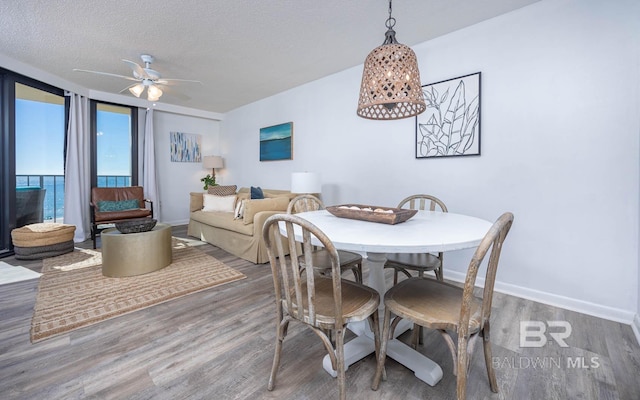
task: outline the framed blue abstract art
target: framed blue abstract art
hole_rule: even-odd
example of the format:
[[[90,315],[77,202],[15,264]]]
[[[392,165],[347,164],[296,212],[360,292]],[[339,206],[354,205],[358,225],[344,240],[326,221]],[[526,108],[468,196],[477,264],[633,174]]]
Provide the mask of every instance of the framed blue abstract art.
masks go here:
[[[201,149],[201,135],[178,132],[170,132],[170,150],[171,162],[202,162]]]
[[[293,159],[292,154],[293,122],[290,122],[267,127],[260,129],[260,161],[289,160]]]

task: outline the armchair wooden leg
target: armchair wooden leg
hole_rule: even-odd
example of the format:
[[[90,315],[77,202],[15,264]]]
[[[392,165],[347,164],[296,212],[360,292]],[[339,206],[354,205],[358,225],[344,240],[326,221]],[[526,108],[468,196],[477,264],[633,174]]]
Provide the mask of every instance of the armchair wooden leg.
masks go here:
[[[96,230],[95,226],[92,225],[91,230],[91,236],[93,244],[93,249],[95,249],[97,248],[96,239]]]

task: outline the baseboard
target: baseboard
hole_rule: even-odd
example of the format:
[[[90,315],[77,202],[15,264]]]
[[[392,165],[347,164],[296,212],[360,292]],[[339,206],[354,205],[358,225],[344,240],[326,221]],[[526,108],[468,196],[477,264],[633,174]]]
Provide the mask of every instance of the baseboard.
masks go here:
[[[605,319],[626,324],[631,325],[636,333],[636,337],[640,339],[639,333],[640,329],[640,321],[638,315],[631,311],[616,308],[554,294],[502,282],[496,281],[494,290],[498,292],[562,308]],[[459,282],[464,282],[466,275],[455,271],[445,271],[445,278]],[[484,286],[484,279],[477,278],[477,286]]]
[[[632,324],[631,325],[632,328],[636,338],[639,344],[640,344],[640,315],[636,313]]]

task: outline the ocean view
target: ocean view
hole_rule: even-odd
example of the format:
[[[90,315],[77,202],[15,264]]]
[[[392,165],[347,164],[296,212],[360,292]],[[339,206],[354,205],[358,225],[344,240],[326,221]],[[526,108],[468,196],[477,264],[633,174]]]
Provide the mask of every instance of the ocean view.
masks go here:
[[[29,187],[38,188],[46,189],[43,207],[43,218],[44,222],[61,222],[64,215],[64,200],[65,180],[63,175],[16,175],[16,188],[23,188]],[[98,176],[98,187],[130,186],[130,176]]]

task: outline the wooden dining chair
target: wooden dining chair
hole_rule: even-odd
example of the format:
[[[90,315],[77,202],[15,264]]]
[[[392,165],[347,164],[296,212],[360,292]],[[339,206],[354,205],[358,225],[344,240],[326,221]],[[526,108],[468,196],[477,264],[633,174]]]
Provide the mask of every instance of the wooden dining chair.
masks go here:
[[[443,253],[441,252],[436,255],[428,253],[391,253],[387,254],[387,260],[385,264],[385,268],[394,268],[394,284],[398,283],[398,273],[401,272],[409,278],[413,275],[408,271],[416,271],[419,277],[423,277],[425,272],[430,271],[434,272],[437,280],[443,281]],[[399,203],[398,208],[405,208],[421,210],[437,211],[448,212],[446,205],[439,199],[433,196],[424,194],[418,194],[407,197]]]
[[[425,272],[433,271],[437,280],[443,281],[443,252],[440,252],[436,255],[429,253],[389,253],[384,268],[394,268],[393,285],[397,284],[399,272],[403,273],[408,278],[412,277],[411,271],[416,271],[418,277],[424,277]],[[443,201],[433,196],[425,194],[412,195],[404,199],[399,203],[398,208],[448,212],[447,208]],[[422,327],[415,326],[413,330],[411,342],[415,349],[422,343],[423,332]]]
[[[319,228],[302,218],[289,214],[276,214],[266,220],[263,230],[263,237],[266,245],[274,283],[277,317],[276,324],[277,328],[274,358],[268,384],[268,390],[273,390],[280,361],[282,346],[291,320],[303,323],[319,336],[328,352],[333,368],[337,373],[340,400],[346,400],[344,340],[346,325],[352,322],[369,320],[374,336],[374,341],[377,355],[380,346],[378,316],[380,296],[375,290],[356,282],[342,279],[338,252],[332,242]],[[330,261],[331,273],[327,275],[320,275],[314,268],[312,253],[312,240],[314,236],[325,248]],[[291,257],[286,257],[285,247],[281,239],[280,224],[284,227]],[[294,231],[300,234],[302,238],[301,246],[296,245]],[[326,332],[332,331],[336,339],[334,347]],[[301,251],[306,259],[303,267],[299,263]],[[304,274],[299,274],[300,268],[306,269]]]
[[[466,399],[466,379],[474,346],[479,336],[483,338],[484,355],[491,391],[498,393],[498,386],[492,364],[492,356],[490,338],[490,323],[492,300],[496,274],[503,243],[511,227],[514,217],[512,213],[508,212],[500,216],[487,233],[476,250],[469,264],[463,288],[441,281],[415,277],[402,281],[387,291],[384,297],[385,308],[382,339],[376,372],[372,386],[372,390],[377,390],[383,372],[386,355],[386,344],[388,339],[393,337],[395,327],[403,318],[430,329],[438,330],[442,335],[450,350],[453,358],[453,372],[457,377],[457,400]],[[491,248],[481,299],[474,296],[475,283],[479,268],[485,256]],[[457,333],[457,346],[448,332]],[[391,313],[396,316],[391,323]]]
[[[362,269],[363,259],[360,254],[348,251],[338,250],[341,268],[343,272],[351,270],[357,283],[363,283],[363,274]],[[325,208],[323,202],[315,196],[311,195],[300,195],[291,200],[288,206],[287,213],[292,214],[303,212],[321,210]],[[326,250],[320,247],[314,247],[312,251],[313,263],[317,268],[325,273],[329,273],[331,269],[329,256]],[[300,264],[304,266],[304,255],[300,255]]]

